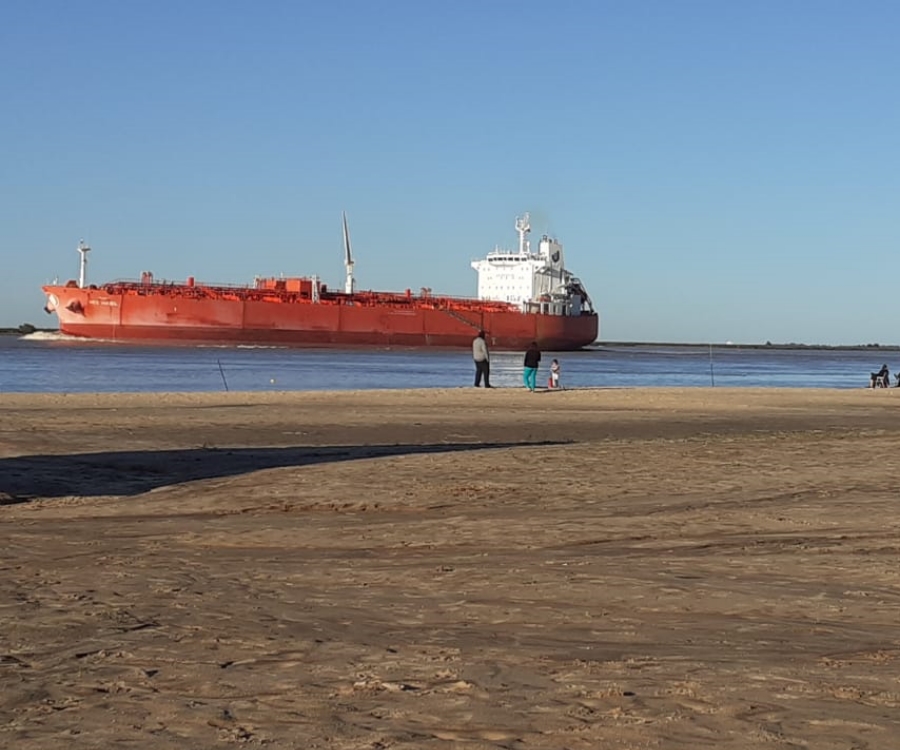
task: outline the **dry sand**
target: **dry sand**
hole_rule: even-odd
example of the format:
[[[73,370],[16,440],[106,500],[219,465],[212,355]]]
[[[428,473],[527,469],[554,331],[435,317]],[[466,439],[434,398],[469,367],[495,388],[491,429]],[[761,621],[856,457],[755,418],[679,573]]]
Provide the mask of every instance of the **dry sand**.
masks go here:
[[[531,394],[524,391],[459,389],[395,392],[261,394],[2,396],[0,432],[0,568],[0,746],[12,748],[209,748],[237,744],[283,748],[549,748],[645,748],[892,749],[900,747],[900,501],[900,391],[666,389],[573,391]]]

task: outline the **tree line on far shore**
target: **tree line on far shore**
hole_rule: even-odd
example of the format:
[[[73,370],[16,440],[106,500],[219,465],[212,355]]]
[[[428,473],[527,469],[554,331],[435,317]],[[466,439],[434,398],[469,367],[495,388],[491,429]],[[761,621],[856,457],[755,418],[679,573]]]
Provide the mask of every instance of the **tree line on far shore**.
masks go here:
[[[58,329],[52,328],[39,328],[29,323],[24,323],[16,327],[4,328],[0,328],[0,335],[25,335],[37,332],[38,331],[46,331],[51,332]]]

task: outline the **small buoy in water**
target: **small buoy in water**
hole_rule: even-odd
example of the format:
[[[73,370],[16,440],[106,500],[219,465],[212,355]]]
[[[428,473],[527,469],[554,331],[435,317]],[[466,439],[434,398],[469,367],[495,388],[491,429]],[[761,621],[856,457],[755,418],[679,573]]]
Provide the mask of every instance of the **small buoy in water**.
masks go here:
[[[274,378],[271,378],[270,381],[271,384],[274,384],[276,382]]]

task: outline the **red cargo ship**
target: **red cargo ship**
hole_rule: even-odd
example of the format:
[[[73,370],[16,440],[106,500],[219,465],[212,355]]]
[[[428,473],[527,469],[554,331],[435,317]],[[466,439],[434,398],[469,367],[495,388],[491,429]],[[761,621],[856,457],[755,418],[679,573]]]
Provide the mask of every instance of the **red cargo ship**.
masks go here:
[[[520,247],[513,251],[497,249],[472,264],[479,276],[478,299],[434,295],[427,288],[416,294],[356,290],[346,216],[343,220],[346,278],[344,291],[331,290],[316,277],[258,278],[252,286],[231,286],[196,283],[192,277],[181,283],[156,280],[150,272],[144,272],[140,281],[118,281],[97,285],[85,283],[88,246],[80,243],[80,280],[42,287],[47,296],[46,312],[57,313],[60,331],[69,335],[119,341],[301,345],[436,347],[468,346],[479,329],[486,332],[489,344],[496,349],[524,349],[534,340],[544,350],[574,350],[593,343],[598,337],[598,316],[581,281],[565,269],[561,243],[544,235],[537,253],[530,252],[528,214],[516,221]]]

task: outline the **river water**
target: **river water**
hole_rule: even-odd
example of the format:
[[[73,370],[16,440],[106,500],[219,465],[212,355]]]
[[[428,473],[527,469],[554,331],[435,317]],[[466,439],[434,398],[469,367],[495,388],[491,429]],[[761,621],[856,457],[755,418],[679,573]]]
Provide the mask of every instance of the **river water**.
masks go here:
[[[49,333],[37,333],[22,337],[0,335],[0,393],[148,392],[339,390],[458,387],[472,385],[474,370],[469,350],[358,349],[354,350],[264,347],[135,345],[86,341]],[[738,346],[605,346],[578,352],[544,353],[538,384],[546,384],[551,358],[559,357],[566,388],[689,386],[858,388],[867,386],[869,374],[886,362],[893,373],[900,368],[900,352],[892,350],[747,348]],[[491,366],[492,385],[521,388],[522,353],[493,352]]]

